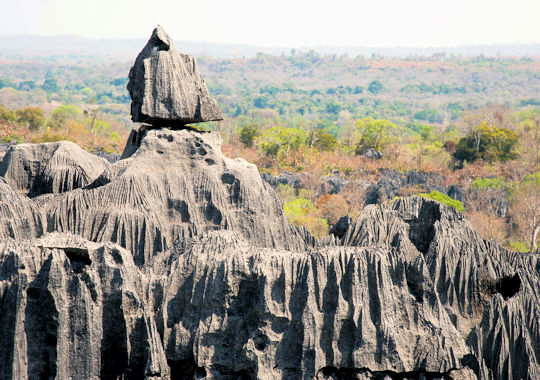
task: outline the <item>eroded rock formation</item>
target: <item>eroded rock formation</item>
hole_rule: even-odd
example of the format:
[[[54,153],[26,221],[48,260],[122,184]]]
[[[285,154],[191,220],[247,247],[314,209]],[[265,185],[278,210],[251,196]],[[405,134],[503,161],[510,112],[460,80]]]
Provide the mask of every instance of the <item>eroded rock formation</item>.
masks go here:
[[[538,378],[539,374],[539,256],[513,253],[480,238],[459,212],[423,198],[403,198],[386,207],[370,206],[336,237],[319,242],[286,222],[278,199],[254,166],[240,159],[232,160],[221,155],[219,134],[183,130],[149,130],[134,154],[109,166],[89,184],[55,187],[29,198],[29,183],[3,179],[0,185],[0,318],[3,340],[0,346],[0,374],[7,379],[68,378],[76,373],[83,378],[249,378],[438,378]],[[41,145],[25,145],[23,154],[6,156],[2,165],[20,165],[47,150]],[[69,165],[82,178],[85,164]],[[51,170],[53,178],[66,176],[63,170]]]
[[[307,231],[287,224],[278,198],[253,165],[241,159],[230,160],[221,153],[221,137],[216,133],[203,133],[187,129],[155,129],[143,127],[131,135],[121,160],[111,163],[85,152],[72,143],[32,144],[11,147],[0,165],[0,378],[5,379],[315,379],[540,379],[540,255],[521,255],[482,239],[458,211],[422,198],[402,198],[386,206],[368,205],[355,221],[343,218],[331,235],[317,242]],[[160,53],[172,47],[171,42],[158,27],[150,41]]]
[[[129,74],[128,90],[132,99],[131,112],[132,120],[136,122],[144,122],[159,127],[170,127],[179,128],[186,124],[206,121],[221,120],[222,116],[216,102],[210,97],[205,83],[200,73],[195,59],[190,55],[179,53],[169,37],[159,25],[153,32],[151,37],[147,44],[139,54]]]

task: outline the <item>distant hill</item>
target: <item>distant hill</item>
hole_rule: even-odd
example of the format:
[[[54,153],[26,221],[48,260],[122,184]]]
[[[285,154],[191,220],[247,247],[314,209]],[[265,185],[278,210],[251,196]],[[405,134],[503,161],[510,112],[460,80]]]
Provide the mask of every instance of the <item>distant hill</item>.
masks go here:
[[[26,58],[33,57],[70,59],[85,58],[124,60],[132,60],[146,42],[146,39],[98,39],[73,36],[50,36],[17,35],[13,36],[0,36],[0,58]],[[389,57],[428,56],[438,53],[444,53],[448,55],[469,56],[540,56],[540,43],[534,44],[496,45],[483,45],[448,47],[433,47],[423,48],[401,47],[390,48],[386,47],[338,47],[326,46],[297,48],[298,51],[314,50],[320,53],[341,55],[346,54],[352,57],[359,55],[371,56],[373,54]],[[187,41],[175,41],[177,47],[180,51],[199,56],[204,54],[216,58],[253,57],[260,53],[279,55],[290,51],[292,47],[271,47]]]

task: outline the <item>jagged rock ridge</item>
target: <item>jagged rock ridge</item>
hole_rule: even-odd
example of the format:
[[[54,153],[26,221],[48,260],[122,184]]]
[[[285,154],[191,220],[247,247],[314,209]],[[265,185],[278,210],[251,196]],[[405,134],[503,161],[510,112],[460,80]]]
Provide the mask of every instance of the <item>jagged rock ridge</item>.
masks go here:
[[[317,243],[310,235],[287,224],[274,191],[261,179],[256,168],[242,160],[231,160],[221,155],[219,135],[185,130],[147,130],[134,154],[109,166],[90,183],[50,188],[29,199],[28,185],[20,186],[16,180],[0,182],[0,324],[4,338],[0,348],[0,374],[6,379],[68,378],[76,373],[83,378],[263,378],[420,378],[538,378],[539,374],[539,255],[519,255],[481,239],[461,214],[442,205],[419,198],[400,199],[388,207],[368,206],[353,224],[346,223],[339,235]],[[41,144],[22,147],[33,154],[6,156],[0,167],[18,167],[30,157],[49,157]],[[50,162],[52,177],[66,175]],[[87,164],[62,164],[83,172]]]

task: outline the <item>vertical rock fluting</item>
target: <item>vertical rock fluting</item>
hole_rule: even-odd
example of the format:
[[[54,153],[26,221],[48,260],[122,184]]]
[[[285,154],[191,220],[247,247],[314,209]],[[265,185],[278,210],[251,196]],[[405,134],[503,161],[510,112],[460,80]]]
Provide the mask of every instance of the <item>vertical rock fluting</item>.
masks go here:
[[[69,143],[27,144],[10,148],[0,166],[0,379],[253,379],[479,379],[540,379],[540,255],[521,255],[482,239],[458,211],[422,198],[404,198],[385,206],[367,206],[355,221],[345,219],[330,237],[317,241],[306,231],[287,224],[279,199],[254,166],[241,159],[230,160],[221,153],[221,139],[217,133],[202,133],[184,128],[186,123],[221,118],[191,57],[178,54],[168,36],[158,27],[129,74],[133,120],[151,123],[131,135],[121,160],[110,164]]]
[[[426,286],[413,296],[408,283],[411,271],[416,270],[415,274],[428,276],[427,269],[421,261],[410,265],[397,252],[381,246],[368,248],[344,247],[322,248],[310,254],[266,250],[260,251],[227,242],[206,247],[202,244],[179,256],[177,263],[156,282],[166,295],[163,301],[164,344],[167,348],[167,356],[178,361],[186,358],[186,352],[195,353],[195,364],[217,378],[245,372],[257,378],[314,378],[323,367],[332,366],[343,368],[368,368],[373,371],[411,372],[420,368],[429,372],[445,372],[462,367],[460,360],[469,353],[465,341],[453,325],[441,306],[433,287]]]
[[[176,240],[186,241],[214,230],[229,230],[247,239],[254,245],[297,250],[304,249],[305,244],[296,230],[287,223],[283,215],[280,202],[268,185],[261,179],[255,166],[240,159],[232,160],[225,157],[220,151],[221,139],[217,133],[201,133],[185,130],[149,130],[134,156],[111,165],[87,187],[57,194],[48,194],[35,198],[34,202],[13,191],[7,184],[0,184],[0,191],[5,190],[5,196],[0,202],[5,222],[0,228],[5,237],[19,238],[37,237],[46,232],[65,232],[75,234],[92,241],[116,243],[132,252],[135,261],[139,266],[148,261],[154,253],[171,247]],[[42,150],[41,145],[29,145],[26,149]],[[11,159],[11,166],[18,167],[22,164]],[[265,215],[258,218],[254,215]]]
[[[53,376],[65,379],[74,373],[103,378],[232,378],[236,377],[269,378],[378,378],[385,376],[410,379],[420,376],[466,378],[535,378],[538,373],[538,256],[513,253],[481,239],[459,212],[420,198],[399,199],[389,207],[368,206],[338,242],[305,244],[309,237],[286,224],[277,197],[261,179],[255,167],[241,160],[230,160],[220,155],[218,135],[186,131],[150,130],[133,155],[110,166],[91,185],[62,193],[48,194],[30,199],[3,183],[1,215],[4,237],[0,250],[0,319],[4,341],[0,349],[2,377],[14,379]],[[18,213],[32,216],[30,220],[20,220]],[[155,244],[157,235],[166,243]]]
[[[0,347],[0,374],[3,379],[76,378],[84,379],[101,378],[115,379],[122,375],[128,378],[143,378],[149,368],[167,378],[169,371],[161,346],[154,347],[151,343],[160,341],[152,318],[149,314],[142,296],[147,285],[147,279],[134,264],[130,253],[112,244],[101,245],[88,242],[74,236],[53,234],[26,245],[9,239],[0,242],[0,321],[3,337]]]

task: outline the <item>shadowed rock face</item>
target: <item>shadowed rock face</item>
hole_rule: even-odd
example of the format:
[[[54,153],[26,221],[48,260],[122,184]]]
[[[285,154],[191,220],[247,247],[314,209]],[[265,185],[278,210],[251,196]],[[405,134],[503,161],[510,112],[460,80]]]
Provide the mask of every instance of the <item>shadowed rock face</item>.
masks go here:
[[[170,38],[159,25],[153,32],[151,37],[147,44],[139,54],[129,74],[128,90],[132,99],[131,111],[132,121],[148,123],[156,127],[182,128],[185,124],[217,120],[222,120],[222,116],[216,102],[210,97],[205,83],[200,73],[195,59],[190,55],[179,53]]]
[[[340,233],[317,242],[305,231],[291,226],[285,220],[279,200],[252,165],[240,159],[232,160],[221,155],[219,134],[183,130],[147,130],[127,158],[106,166],[100,175],[85,175],[89,163],[81,153],[78,165],[66,164],[82,178],[96,178],[73,186],[55,186],[31,198],[27,196],[34,173],[28,182],[0,177],[0,374],[2,379],[66,378],[141,379],[249,378],[306,379],[398,379],[437,378],[472,379],[540,378],[540,299],[540,256],[518,254],[481,239],[461,213],[424,198],[403,198],[387,206],[367,206],[357,220],[345,224]],[[23,147],[26,154],[12,154],[8,167],[19,167],[50,148],[30,144]],[[54,180],[65,177],[65,171],[54,169],[48,175]]]
[[[12,146],[0,162],[0,174],[12,188],[26,195],[33,197],[45,194],[64,192],[83,187],[95,180],[109,165],[106,160],[86,152],[74,143],[67,141],[47,143],[37,145],[33,144],[22,144]]]

